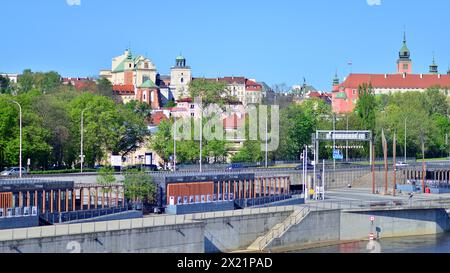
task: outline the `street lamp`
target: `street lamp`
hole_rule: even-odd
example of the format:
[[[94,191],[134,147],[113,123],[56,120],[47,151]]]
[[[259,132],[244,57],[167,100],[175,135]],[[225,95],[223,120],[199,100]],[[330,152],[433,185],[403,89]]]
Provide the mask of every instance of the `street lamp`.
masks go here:
[[[404,145],[404,163],[406,163],[407,157],[407,116],[404,121],[405,128]]]
[[[177,125],[176,121],[177,123],[176,117],[174,117],[174,144],[173,142],[174,147],[173,162],[173,172],[176,172],[176,137]]]
[[[80,150],[80,161],[81,159],[80,168],[80,173],[83,173],[84,156],[83,152],[83,148],[84,132],[84,112],[92,107],[88,107],[83,110],[82,109],[81,116],[81,123],[80,127],[81,133]]]
[[[20,134],[20,138],[19,143],[20,141],[19,154],[19,178],[22,178],[22,108],[20,104],[17,101],[11,100],[8,102],[16,104],[19,106],[19,120]]]

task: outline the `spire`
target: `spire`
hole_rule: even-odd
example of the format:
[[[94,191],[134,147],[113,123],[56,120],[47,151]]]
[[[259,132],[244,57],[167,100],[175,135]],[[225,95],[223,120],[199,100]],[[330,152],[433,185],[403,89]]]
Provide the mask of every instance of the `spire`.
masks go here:
[[[433,60],[431,65],[430,66],[430,71],[429,69],[430,74],[438,74],[438,66],[435,61],[435,55],[433,51]]]
[[[333,81],[333,85],[339,85],[340,82],[339,78],[337,74],[337,68],[335,74]]]
[[[410,52],[407,46],[406,35],[406,31],[404,31],[403,41],[403,45],[401,49],[400,48],[399,57],[401,59],[405,59],[409,60],[410,56]]]

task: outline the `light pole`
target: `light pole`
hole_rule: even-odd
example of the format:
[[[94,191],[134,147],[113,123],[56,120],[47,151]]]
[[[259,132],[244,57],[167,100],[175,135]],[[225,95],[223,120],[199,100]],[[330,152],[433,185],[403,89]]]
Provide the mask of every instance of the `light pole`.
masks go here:
[[[336,117],[334,113],[333,114],[333,167],[335,171],[336,167],[336,161],[334,155],[334,153],[336,145],[335,135],[336,127]]]
[[[348,150],[349,142],[347,139],[346,144],[346,162],[348,162]],[[349,130],[349,125],[348,114],[346,116],[346,122],[347,134]]]
[[[174,117],[174,145],[173,143],[174,147],[173,162],[173,172],[177,171],[176,170],[176,134],[177,128],[176,121],[176,117]]]
[[[200,173],[202,173],[202,142],[203,134],[202,136],[203,126],[202,122],[203,118],[203,111],[202,107],[200,107],[201,111],[200,118],[200,157],[199,164],[200,162],[199,169]]]
[[[265,129],[266,129],[265,132],[265,167],[267,170],[268,166],[268,115],[266,116]]]
[[[83,173],[84,156],[83,151],[84,132],[84,112],[89,109],[91,108],[89,107],[82,110],[81,115],[81,123],[80,127],[81,133],[80,150],[81,151],[80,158],[81,161],[80,166],[80,172]]]
[[[11,100],[9,102],[17,104],[19,107],[19,128],[20,132],[19,149],[19,178],[22,178],[22,108],[20,104],[17,101]]]
[[[404,143],[404,162],[406,165],[407,157],[407,116],[404,121],[405,130]]]

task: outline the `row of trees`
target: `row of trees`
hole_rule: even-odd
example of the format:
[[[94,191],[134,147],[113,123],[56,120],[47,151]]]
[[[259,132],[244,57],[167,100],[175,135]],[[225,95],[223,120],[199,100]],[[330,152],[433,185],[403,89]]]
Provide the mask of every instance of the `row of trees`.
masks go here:
[[[424,92],[398,92],[391,94],[375,95],[371,84],[364,84],[358,88],[359,96],[354,112],[342,115],[333,114],[331,107],[322,100],[313,98],[305,100],[302,104],[292,104],[280,110],[280,144],[277,150],[268,154],[269,161],[280,160],[298,160],[305,145],[311,145],[311,135],[317,130],[332,130],[334,121],[336,130],[371,130],[374,135],[377,156],[382,154],[381,141],[381,131],[384,129],[388,143],[392,143],[394,132],[397,136],[398,154],[404,154],[405,136],[408,157],[422,157],[421,141],[424,140],[425,152],[425,157],[440,157],[447,156],[450,149],[448,139],[450,131],[449,106],[449,100],[446,94],[438,87],[430,88]],[[248,125],[246,131],[247,139],[240,150],[231,157],[232,162],[262,162],[266,155],[261,147],[262,140],[248,140]],[[172,135],[170,122],[160,125],[162,130],[154,142],[154,148],[163,155],[163,159],[168,159],[173,153]],[[178,162],[191,163],[198,161],[199,141],[187,141],[179,143],[177,148]],[[203,155],[205,159],[216,153],[224,160],[228,155],[226,142],[215,143],[207,141]],[[369,143],[350,142],[348,146],[359,145],[364,149],[348,149],[349,158],[369,157]],[[331,143],[321,143],[320,158],[330,158],[332,154]],[[344,141],[336,145],[347,145]],[[388,156],[392,156],[391,149]]]
[[[10,85],[4,88],[13,92],[4,92],[0,96],[0,147],[0,167],[18,165],[19,151],[19,108],[11,100],[19,102],[23,111],[23,165],[25,166],[29,157],[31,161],[31,167],[37,169],[45,169],[55,166],[73,167],[79,162],[80,148],[80,131],[81,114],[84,109],[84,146],[85,162],[91,166],[104,159],[109,152],[124,155],[136,149],[138,145],[149,135],[145,121],[151,115],[149,105],[136,102],[124,105],[116,103],[113,97],[111,84],[106,80],[101,80],[90,88],[80,91],[71,86],[63,85],[58,74],[54,72],[44,73],[36,73],[26,70],[20,78],[16,86]]]

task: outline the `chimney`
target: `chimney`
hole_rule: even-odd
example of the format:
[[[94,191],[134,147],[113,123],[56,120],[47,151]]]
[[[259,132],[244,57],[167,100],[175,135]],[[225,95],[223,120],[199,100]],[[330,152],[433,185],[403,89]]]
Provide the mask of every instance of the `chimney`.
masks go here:
[[[438,74],[438,79],[442,78],[441,77],[441,74]]]
[[[420,79],[423,79],[423,74],[420,74]]]
[[[387,79],[388,75],[386,74],[385,73],[384,78]]]
[[[403,73],[403,78],[405,79],[407,74],[408,73]]]

